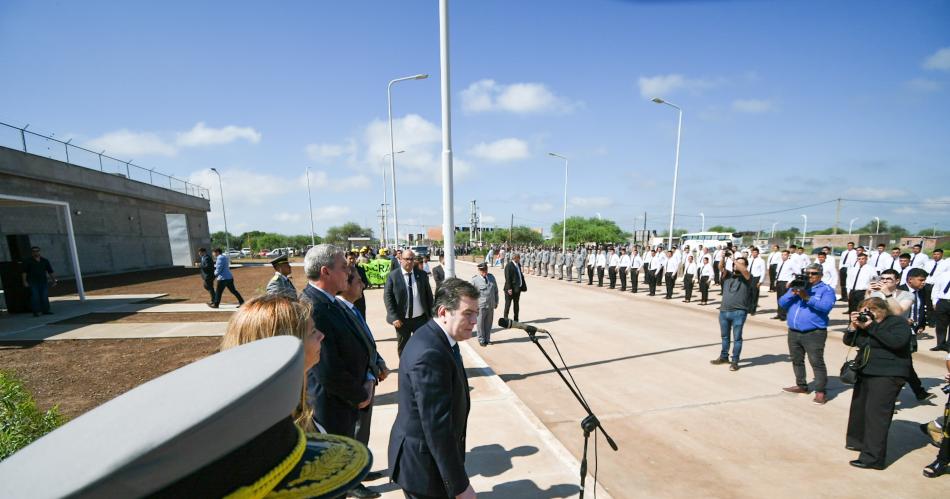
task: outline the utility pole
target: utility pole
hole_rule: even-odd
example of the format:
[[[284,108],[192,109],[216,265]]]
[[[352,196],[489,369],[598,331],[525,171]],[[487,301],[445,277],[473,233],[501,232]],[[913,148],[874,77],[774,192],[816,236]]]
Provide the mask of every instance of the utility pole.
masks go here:
[[[841,202],[841,198],[838,198],[836,204],[835,221],[833,229],[833,234],[837,235],[839,224],[840,218]]]
[[[475,246],[478,238],[476,233],[478,224],[477,217],[477,204],[476,200],[472,200],[470,210],[470,220],[469,241],[471,246]]]
[[[381,204],[378,213],[379,222],[381,231],[380,244],[380,248],[385,247],[386,241],[386,218],[387,214],[385,208],[386,204]]]
[[[514,219],[513,212],[511,215],[509,228],[509,232],[508,243],[511,247],[512,244],[513,232],[513,217]]]
[[[649,238],[647,232],[647,213],[645,210],[644,215],[643,231],[644,239],[644,247],[650,246],[649,245]]]

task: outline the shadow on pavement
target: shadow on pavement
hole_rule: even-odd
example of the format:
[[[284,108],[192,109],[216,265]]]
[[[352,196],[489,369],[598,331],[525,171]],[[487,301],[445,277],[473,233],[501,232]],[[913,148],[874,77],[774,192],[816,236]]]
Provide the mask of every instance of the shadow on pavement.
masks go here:
[[[551,318],[546,318],[527,321],[524,322],[524,324],[540,324],[554,322],[569,319],[565,317],[549,317]]]
[[[532,480],[518,480],[495,485],[491,491],[478,491],[478,497],[482,499],[537,499],[560,498],[572,497],[577,495],[579,491],[579,486],[572,484],[562,484],[554,485],[547,489],[540,489]]]
[[[498,444],[490,444],[472,448],[466,455],[466,468],[471,475],[481,475],[487,477],[497,476],[513,468],[513,458],[529,456],[539,452],[539,448],[532,446],[521,446],[508,450]]]
[[[909,453],[929,445],[929,438],[922,433],[919,428],[920,423],[912,421],[902,420],[893,420],[889,431],[887,449],[888,453],[887,466],[891,465]]]
[[[790,356],[787,354],[767,354],[756,357],[744,359],[741,361],[744,365],[739,366],[744,368],[749,367],[767,365],[782,362],[790,362]]]
[[[517,343],[522,343],[531,342],[531,339],[525,334],[521,336],[517,336],[503,340],[492,340],[492,344]],[[548,339],[549,337],[543,334],[538,334],[536,338],[543,339]]]

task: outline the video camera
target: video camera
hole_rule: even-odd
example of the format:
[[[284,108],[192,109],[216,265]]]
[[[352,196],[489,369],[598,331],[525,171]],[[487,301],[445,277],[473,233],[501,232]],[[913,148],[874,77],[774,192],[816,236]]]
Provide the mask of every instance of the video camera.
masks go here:
[[[805,289],[808,285],[808,279],[804,272],[793,275],[793,279],[788,283],[788,289],[795,290],[801,290]]]

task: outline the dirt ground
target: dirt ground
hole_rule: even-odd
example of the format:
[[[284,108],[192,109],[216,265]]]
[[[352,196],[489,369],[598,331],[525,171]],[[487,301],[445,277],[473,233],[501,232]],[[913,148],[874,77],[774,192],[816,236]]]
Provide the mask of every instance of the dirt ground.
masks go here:
[[[45,410],[58,404],[61,413],[71,419],[141,384],[218,351],[220,339],[216,337],[194,338],[129,339],[115,340],[71,340],[5,344],[0,344],[0,368],[14,374],[22,380],[33,395],[39,407]]]
[[[22,379],[43,410],[58,404],[62,415],[73,418],[141,384],[217,351],[220,338],[193,338],[132,339],[114,340],[78,340],[6,343],[0,340],[0,369],[10,372]],[[154,301],[172,303],[206,303],[208,298],[197,269],[175,268],[87,278],[83,282],[89,295],[166,293],[169,295]],[[149,313],[101,313],[89,314],[61,321],[72,324],[113,323],[227,322],[234,313],[214,312]],[[245,299],[260,295],[273,273],[271,266],[232,268],[236,286]],[[53,296],[75,293],[74,283],[67,281],[51,289]],[[298,289],[304,280],[302,269],[293,268]],[[226,290],[223,303],[232,303],[236,301]]]

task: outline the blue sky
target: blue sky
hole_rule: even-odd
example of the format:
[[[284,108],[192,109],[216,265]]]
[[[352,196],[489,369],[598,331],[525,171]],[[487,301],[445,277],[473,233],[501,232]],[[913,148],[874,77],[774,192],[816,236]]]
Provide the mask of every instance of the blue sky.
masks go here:
[[[676,132],[676,110],[649,101],[657,95],[684,108],[676,226],[698,231],[702,211],[708,226],[722,222],[743,230],[800,225],[804,213],[812,229],[833,224],[835,204],[791,209],[838,197],[871,202],[845,201],[841,216],[844,227],[855,216],[859,226],[877,216],[915,230],[950,226],[950,1],[821,1],[484,1],[452,2],[451,17],[453,144],[456,172],[456,225],[466,225],[470,200],[478,200],[484,223],[506,226],[512,213],[517,224],[548,228],[561,217],[564,163],[546,154],[552,150],[570,158],[568,215],[611,217],[629,231],[648,212],[648,227],[663,231],[668,224]],[[400,229],[416,232],[441,224],[438,2],[60,2],[8,0],[0,4],[0,121],[30,127],[212,188],[211,228],[223,228],[213,167],[222,172],[230,231],[310,232],[304,169],[311,167],[317,232],[349,220],[378,229],[377,211],[382,200],[383,155],[389,151],[385,85],[393,78],[428,72],[430,79],[397,83],[393,90],[397,161]],[[0,129],[0,145],[16,145],[15,135]]]

